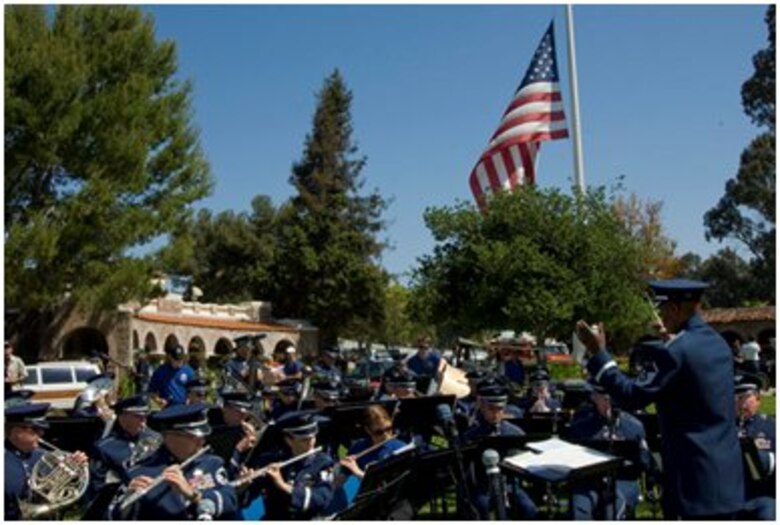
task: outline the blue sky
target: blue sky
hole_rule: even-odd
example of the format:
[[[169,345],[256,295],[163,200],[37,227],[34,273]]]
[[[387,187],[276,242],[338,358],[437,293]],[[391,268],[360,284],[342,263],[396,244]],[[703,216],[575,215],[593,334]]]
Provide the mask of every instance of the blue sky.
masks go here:
[[[248,210],[253,196],[266,193],[278,205],[293,193],[287,181],[292,163],[301,157],[305,135],[310,131],[316,93],[331,70],[339,68],[353,93],[354,138],[368,162],[363,172],[367,188],[377,188],[393,201],[385,216],[389,223],[386,235],[393,247],[382,256],[385,268],[398,275],[412,269],[418,257],[431,251],[434,243],[423,221],[424,209],[472,199],[467,178],[520,80],[551,17],[555,19],[558,60],[568,119],[570,115],[564,7],[552,5],[238,6],[170,5],[143,8],[154,15],[158,37],[177,42],[180,75],[194,82],[194,119],[216,183],[212,195],[195,205],[215,210]],[[658,5],[654,6],[578,5],[574,7],[586,184],[609,185],[625,174],[625,188],[645,199],[662,200],[665,233],[678,243],[677,254],[693,251],[705,257],[723,246],[704,240],[703,214],[720,200],[726,180],[735,175],[741,151],[758,132],[741,110],[740,86],[752,73],[751,55],[766,46],[765,5]],[[537,169],[538,185],[569,189],[573,176],[571,140],[543,143]]]

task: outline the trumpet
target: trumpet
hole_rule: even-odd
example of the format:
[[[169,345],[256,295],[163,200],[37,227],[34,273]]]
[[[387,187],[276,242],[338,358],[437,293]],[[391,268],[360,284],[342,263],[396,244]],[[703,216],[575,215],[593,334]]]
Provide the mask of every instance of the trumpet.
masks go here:
[[[234,488],[240,487],[251,482],[260,477],[266,475],[269,469],[269,465],[229,483]],[[312,449],[299,455],[289,459],[279,464],[279,468],[282,469],[306,458],[322,451],[322,446],[317,447]]]
[[[39,438],[39,444],[48,450],[34,466],[28,481],[31,496],[29,500],[19,502],[20,511],[24,520],[33,520],[49,514],[74,503],[82,497],[89,485],[89,466],[87,462],[78,462],[74,460],[71,453],[62,450],[50,443]]]
[[[158,486],[164,482],[164,478],[163,474],[161,474],[153,479],[151,483],[148,486],[141,490],[133,492],[126,496],[120,505],[120,511],[124,512],[130,507]],[[179,465],[182,470],[211,449],[210,445],[206,445]]]

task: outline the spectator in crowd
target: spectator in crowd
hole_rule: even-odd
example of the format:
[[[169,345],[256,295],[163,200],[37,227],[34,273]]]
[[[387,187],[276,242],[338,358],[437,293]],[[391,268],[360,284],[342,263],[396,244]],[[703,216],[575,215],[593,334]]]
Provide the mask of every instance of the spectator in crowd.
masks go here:
[[[760,355],[761,349],[754,336],[750,336],[747,343],[743,344],[741,348],[742,358],[743,356],[742,370],[748,373],[756,373],[760,372]]]
[[[146,346],[136,350],[136,360],[134,373],[135,393],[138,394],[144,394],[148,393],[149,383],[152,376],[152,369],[149,358],[149,350]]]
[[[14,355],[14,347],[10,341],[5,341],[5,395],[8,396],[9,392],[16,386],[23,384],[28,375],[24,362],[20,357]]]
[[[301,379],[303,376],[304,364],[297,360],[297,349],[293,346],[289,346],[286,350],[286,361],[283,370],[286,378],[294,378]]]
[[[187,394],[186,384],[196,376],[191,367],[185,363],[186,352],[181,345],[177,345],[166,348],[166,362],[155,371],[150,382],[149,391],[154,397],[155,401],[165,407],[180,404],[186,404]]]

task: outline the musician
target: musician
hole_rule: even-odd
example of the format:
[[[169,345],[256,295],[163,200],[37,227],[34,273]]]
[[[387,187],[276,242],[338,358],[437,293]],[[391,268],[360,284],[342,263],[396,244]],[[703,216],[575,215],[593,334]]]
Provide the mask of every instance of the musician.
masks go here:
[[[319,362],[314,367],[315,374],[326,377],[333,381],[340,382],[342,378],[342,372],[337,365],[337,362],[340,356],[340,350],[336,347],[327,347],[321,352]]]
[[[503,374],[515,389],[520,389],[524,386],[526,377],[526,371],[521,359],[523,355],[532,355],[535,342],[534,336],[526,332],[522,332],[519,337],[517,343],[517,347],[511,348],[503,361]]]
[[[470,391],[467,396],[456,400],[455,409],[455,413],[468,419],[470,423],[474,421],[476,417],[478,409],[477,400],[477,388],[480,382],[491,377],[491,373],[487,371],[479,369],[474,369],[465,374],[469,384]]]
[[[147,395],[137,395],[119,401],[112,406],[116,416],[116,420],[109,435],[96,443],[90,465],[90,483],[87,495],[88,500],[93,498],[104,486],[111,477],[120,482],[125,483],[129,482],[128,468],[132,466],[127,463],[140,441],[148,439],[156,433],[146,428],[146,422],[150,409]]]
[[[293,346],[289,346],[285,351],[285,363],[283,368],[283,372],[287,378],[302,379],[305,366],[297,358],[297,349]]]
[[[637,468],[619,473],[616,483],[617,507],[614,514],[618,520],[630,518],[639,500],[640,489],[637,477],[641,471],[653,472],[653,461],[646,440],[644,427],[641,422],[629,413],[620,411],[613,405],[610,396],[602,386],[589,382],[591,403],[579,409],[572,418],[567,435],[571,441],[578,442],[600,441],[619,440],[637,441],[640,452]],[[572,506],[575,520],[610,519],[613,513],[605,511],[609,502],[601,501],[601,487],[598,483],[591,482],[577,486],[573,491]]]
[[[322,380],[312,383],[312,387],[314,396],[314,405],[316,409],[321,410],[330,407],[337,406],[341,397],[342,389],[340,382],[336,380],[331,379],[327,380]]]
[[[775,420],[765,414],[758,414],[761,402],[759,390],[759,379],[751,375],[746,374],[735,377],[735,406],[738,417],[738,431],[740,438],[746,437],[752,439],[758,451],[759,465],[757,465],[761,479],[754,479],[749,471],[745,471],[745,485],[746,499],[750,500],[748,506],[754,508],[758,507],[756,500],[760,498],[768,500],[762,506],[765,510],[754,515],[757,519],[768,520],[774,520],[774,502],[776,494],[776,446],[775,439],[776,431]]]
[[[333,495],[332,476],[333,459],[327,453],[319,452],[309,456],[284,468],[280,468],[281,462],[312,451],[316,445],[318,429],[318,418],[314,411],[294,411],[286,414],[276,422],[284,435],[284,449],[275,451],[264,456],[259,464],[266,463],[267,475],[258,479],[260,486],[265,493],[265,520],[309,520],[323,514],[330,504]]]
[[[252,350],[252,344],[253,340],[251,336],[245,336],[234,339],[235,347],[235,354],[232,358],[228,360],[224,367],[225,372],[228,377],[235,377],[240,378],[243,382],[248,384],[250,381],[250,365],[249,361]]]
[[[30,403],[20,399],[18,404],[5,407],[5,431],[4,486],[5,520],[18,520],[22,518],[18,500],[27,500],[31,496],[28,483],[29,478],[36,464],[46,453],[39,448],[39,440],[49,425],[44,418],[49,407],[50,403]],[[77,463],[86,463],[89,459],[83,452],[77,451],[69,456]]]
[[[462,439],[464,445],[483,437],[490,436],[524,436],[523,430],[506,420],[507,416],[505,410],[508,400],[508,389],[502,382],[496,379],[487,379],[480,382],[477,391],[477,405],[479,410],[476,422],[465,432]],[[479,466],[472,471],[472,480],[473,486],[471,492],[481,520],[488,520],[490,516],[490,499],[489,486],[485,477],[484,470]],[[521,517],[525,519],[535,519],[538,513],[538,509],[526,492],[517,484],[511,492],[515,500],[515,504]]]
[[[549,379],[549,374],[545,368],[539,368],[532,373],[530,377],[531,385],[531,390],[530,394],[520,400],[517,405],[525,414],[542,413],[548,413],[561,409],[561,403],[551,395]]]
[[[253,408],[253,396],[242,392],[221,392],[222,404],[222,411],[223,419],[227,427],[242,427],[243,435],[236,445],[227,468],[228,474],[231,479],[235,478],[238,474],[239,470],[247,455],[254,446],[257,440],[257,430],[248,420],[249,415]]]
[[[278,394],[271,404],[270,419],[277,420],[284,414],[297,410],[299,400],[302,393],[302,383],[298,379],[292,378],[287,378],[277,383]]]
[[[136,350],[136,361],[133,376],[136,394],[144,394],[148,393],[149,383],[152,376],[152,366],[149,357],[149,350],[145,345],[144,347]]]
[[[209,388],[209,382],[206,378],[200,377],[194,377],[185,384],[185,387],[187,395],[186,404],[193,404],[206,402]]]
[[[114,381],[105,374],[95,374],[86,381],[87,387],[79,394],[74,403],[73,417],[98,417],[108,422],[115,417],[107,399]]]
[[[166,362],[154,371],[150,384],[149,391],[157,403],[165,407],[173,405],[185,404],[187,396],[186,385],[195,375],[191,367],[185,363],[186,351],[181,345],[176,345],[165,348]]]
[[[659,306],[661,318],[669,339],[666,343],[656,344],[652,350],[658,368],[640,379],[631,379],[621,372],[606,349],[606,336],[601,323],[592,328],[590,324],[582,320],[577,323],[577,335],[586,347],[589,357],[587,369],[597,383],[603,385],[614,400],[627,410],[642,408],[655,401],[661,430],[663,478],[663,506],[665,519],[731,519],[744,505],[744,478],[741,452],[737,434],[734,430],[735,414],[732,354],[725,340],[701,318],[701,298],[708,285],[702,282],[678,279],[649,282]]]
[[[414,373],[409,370],[397,370],[393,373],[388,375],[385,379],[385,387],[388,393],[387,395],[380,399],[400,399],[421,397],[416,389],[417,382]]]
[[[209,519],[229,516],[237,511],[237,500],[235,489],[228,484],[228,477],[221,458],[207,453],[193,460],[183,469],[179,466],[200,451],[205,446],[205,439],[211,432],[206,412],[209,406],[203,404],[170,406],[151,416],[153,426],[160,429],[163,436],[163,445],[153,454],[129,472],[130,481],[126,490],[115,499],[110,508],[112,519],[155,520],[176,520]],[[120,507],[124,499],[134,492],[144,490],[153,485],[156,479],[164,480],[124,511]]]
[[[349,449],[346,456],[340,460],[340,464],[359,478],[363,478],[368,465],[379,462],[393,455],[399,450],[407,446],[405,442],[393,437],[393,421],[383,406],[379,405],[370,405],[366,410],[363,421],[363,428],[369,437],[356,441]],[[370,452],[364,453],[368,448],[379,446]]]
[[[438,383],[440,375],[446,365],[446,363],[438,352],[431,350],[431,344],[430,339],[426,336],[420,336],[417,342],[417,353],[407,360],[406,367],[418,376],[424,376],[433,378]]]

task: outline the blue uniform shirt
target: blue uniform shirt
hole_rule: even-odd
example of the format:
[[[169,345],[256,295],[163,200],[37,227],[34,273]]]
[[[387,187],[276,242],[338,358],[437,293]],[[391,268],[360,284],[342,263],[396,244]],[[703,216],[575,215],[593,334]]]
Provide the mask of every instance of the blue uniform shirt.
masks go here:
[[[490,424],[478,414],[476,423],[465,432],[463,436],[464,444],[481,437],[492,436],[521,436],[525,435],[524,431],[515,425],[502,419],[497,425]]]
[[[21,515],[18,504],[18,499],[26,499],[30,496],[27,481],[35,465],[46,452],[39,449],[34,450],[28,454],[21,452],[6,440],[5,445],[4,488],[5,520],[21,520]]]
[[[126,463],[129,459],[139,439],[150,435],[154,432],[144,428],[137,436],[132,437],[126,432],[117,423],[111,433],[105,438],[98,441],[90,458],[90,482],[87,499],[94,497],[103,487],[106,483],[109,473],[113,472],[119,482],[125,484],[129,482],[128,471]]]
[[[187,397],[186,383],[195,377],[195,373],[189,365],[185,364],[179,368],[175,368],[169,363],[165,363],[156,369],[151,379],[149,391],[158,395],[170,405],[185,404]]]
[[[320,363],[314,366],[314,370],[316,374],[327,378],[332,381],[341,382],[342,378],[342,372],[337,366],[333,365],[329,366],[323,363]]]
[[[334,461],[331,456],[323,452],[319,452],[293,464],[282,470],[285,481],[293,485],[293,490],[291,496],[278,489],[271,479],[261,478],[261,483],[265,491],[265,520],[310,520],[325,513],[329,506],[333,497],[332,472]],[[290,453],[278,451],[265,456],[259,464],[264,465],[274,462],[283,461],[291,457]]]
[[[762,479],[754,480],[750,474],[746,471],[746,498],[751,499],[763,496],[775,497],[775,478],[776,448],[775,437],[776,431],[774,419],[764,414],[757,414],[743,422],[741,434],[755,440],[759,456]]]
[[[417,353],[409,359],[406,363],[407,368],[419,376],[436,377],[441,361],[441,357],[439,353],[432,351],[428,351],[427,355],[423,358]]]
[[[249,365],[248,360],[242,358],[237,355],[229,360],[225,365],[225,369],[229,372],[230,375],[246,380],[249,370]]]
[[[662,442],[664,513],[667,519],[737,513],[744,505],[744,482],[741,452],[737,434],[734,430],[735,415],[732,354],[727,342],[695,313],[673,340],[651,352],[657,370],[633,380],[620,371],[608,352],[600,351],[588,361],[587,367],[591,375],[622,408],[630,410],[643,408],[651,403],[656,403]]]
[[[521,361],[517,360],[511,360],[506,362],[504,368],[504,374],[510,382],[515,383],[519,385],[523,385],[525,381],[525,370],[523,365]]]
[[[168,483],[161,483],[128,509],[126,516],[121,515],[120,506],[122,498],[115,499],[109,509],[111,518],[130,520],[192,520],[197,518],[197,511],[194,505]],[[222,458],[205,453],[184,469],[184,475],[190,484],[199,490],[203,498],[212,501],[216,513],[214,517],[233,515],[238,509],[236,491],[229,484]],[[131,469],[128,475],[130,479],[140,476],[157,477],[169,466],[180,462],[162,445],[159,450],[139,465]]]
[[[304,367],[303,363],[299,361],[292,361],[294,362],[289,362],[284,365],[283,369],[283,373],[287,376],[292,376],[297,374],[303,371]]]
[[[407,446],[406,443],[396,438],[393,438],[384,443],[382,446],[364,455],[357,460],[357,464],[361,470],[365,470],[370,464],[379,462],[391,456],[400,449]],[[356,455],[374,445],[370,438],[362,438],[353,444],[349,449],[347,455]]]

